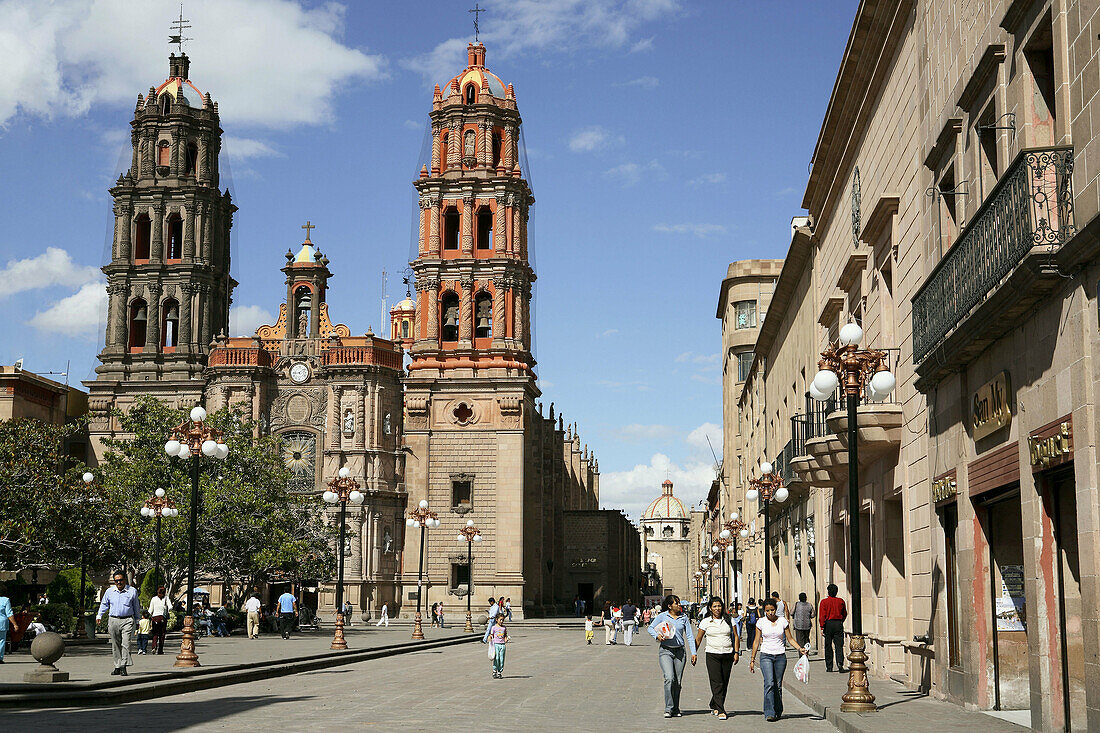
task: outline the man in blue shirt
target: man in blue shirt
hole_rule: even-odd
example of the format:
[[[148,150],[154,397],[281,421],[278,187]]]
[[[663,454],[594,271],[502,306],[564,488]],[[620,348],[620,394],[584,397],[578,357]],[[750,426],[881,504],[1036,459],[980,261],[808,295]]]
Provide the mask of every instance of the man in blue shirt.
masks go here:
[[[278,626],[283,639],[289,639],[291,630],[293,629],[295,618],[298,611],[298,605],[297,600],[291,591],[292,588],[280,596],[277,601]]]
[[[18,626],[15,620],[14,611],[9,598],[7,597],[5,584],[0,583],[0,663],[3,663],[6,646],[6,640],[9,628],[13,631],[18,631]]]
[[[115,571],[112,575],[114,586],[105,592],[96,617],[97,623],[106,612],[109,616],[108,632],[111,639],[114,664],[112,675],[127,675],[127,667],[132,664],[130,649],[133,634],[140,617],[141,611],[137,589],[128,585],[124,571]]]

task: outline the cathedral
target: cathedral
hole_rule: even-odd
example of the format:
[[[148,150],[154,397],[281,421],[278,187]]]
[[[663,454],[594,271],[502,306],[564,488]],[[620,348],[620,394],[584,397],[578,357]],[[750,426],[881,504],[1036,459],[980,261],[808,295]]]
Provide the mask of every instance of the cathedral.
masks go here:
[[[415,291],[391,309],[390,340],[370,333],[352,337],[350,327],[331,321],[326,300],[331,261],[313,243],[308,222],[305,241],[285,253],[286,295],[275,324],[262,326],[250,337],[227,337],[234,281],[230,275],[229,235],[236,206],[219,184],[219,105],[191,81],[187,55],[169,57],[169,78],[138,99],[131,125],[132,164],[112,188],[115,222],[111,260],[106,266],[109,316],[96,379],[88,382],[92,448],[101,457],[103,438],[118,433],[110,409],[126,410],[139,395],[152,395],[174,406],[241,407],[252,417],[257,433],[278,436],[294,491],[317,494],[346,466],[368,496],[362,506],[350,508],[344,595],[369,619],[386,603],[392,614],[411,615],[417,605],[420,531],[406,533],[404,513],[424,499],[442,522],[426,544],[423,604],[443,600],[456,607],[472,586],[473,604],[483,608],[489,596],[510,596],[514,613],[540,615],[568,608],[576,592],[565,570],[576,565],[564,512],[599,511],[599,462],[552,403],[544,414],[532,350],[531,287],[536,275],[528,259],[527,221],[534,198],[519,163],[520,117],[513,88],[487,69],[483,44],[468,46],[468,65],[434,93],[431,110],[432,152],[414,184],[420,199],[419,245],[411,263]],[[471,569],[456,532],[473,518],[482,535]],[[314,603],[332,604],[334,579],[318,579]]]

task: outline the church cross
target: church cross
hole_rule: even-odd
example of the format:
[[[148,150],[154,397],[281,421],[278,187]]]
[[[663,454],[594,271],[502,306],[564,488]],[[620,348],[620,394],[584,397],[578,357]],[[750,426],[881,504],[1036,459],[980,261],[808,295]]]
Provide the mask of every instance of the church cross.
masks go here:
[[[184,31],[192,27],[189,23],[189,19],[183,18],[183,6],[181,2],[180,9],[180,16],[170,24],[172,29],[177,33],[169,35],[169,40],[170,44],[178,44],[179,50],[182,55],[183,52],[183,43],[194,39],[183,36]]]
[[[314,224],[313,226],[308,219],[306,224],[301,226],[301,228],[307,230],[306,242],[310,242],[310,233],[312,228],[316,228]]]
[[[468,10],[469,13],[473,13],[474,15],[475,43],[479,41],[479,14],[482,12],[486,12],[486,9],[481,9],[478,3],[475,3],[475,8]]]

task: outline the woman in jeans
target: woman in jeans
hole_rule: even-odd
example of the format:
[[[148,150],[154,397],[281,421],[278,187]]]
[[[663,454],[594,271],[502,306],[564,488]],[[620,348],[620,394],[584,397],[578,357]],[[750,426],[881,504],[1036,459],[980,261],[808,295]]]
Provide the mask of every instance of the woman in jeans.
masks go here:
[[[659,643],[658,661],[662,672],[664,683],[665,710],[664,717],[682,717],[679,704],[682,678],[686,660],[685,643],[690,651],[690,662],[694,666],[697,660],[695,640],[690,623],[683,610],[679,597],[669,594],[664,600],[661,613],[657,615],[648,627],[648,631]]]
[[[740,639],[732,619],[726,614],[725,605],[721,598],[713,597],[709,602],[707,615],[700,620],[696,637],[696,645],[705,639],[705,660],[712,693],[710,704],[712,714],[723,720],[727,719],[724,704],[732,668],[739,658]]]
[[[776,600],[768,598],[763,603],[764,616],[757,621],[755,638],[753,643],[749,668],[751,672],[755,672],[755,664],[758,656],[760,660],[760,667],[764,680],[764,692],[763,711],[767,721],[772,722],[780,719],[783,713],[782,694],[782,682],[787,664],[785,653],[784,637],[793,647],[798,648],[798,644],[792,634],[787,619],[778,616]]]

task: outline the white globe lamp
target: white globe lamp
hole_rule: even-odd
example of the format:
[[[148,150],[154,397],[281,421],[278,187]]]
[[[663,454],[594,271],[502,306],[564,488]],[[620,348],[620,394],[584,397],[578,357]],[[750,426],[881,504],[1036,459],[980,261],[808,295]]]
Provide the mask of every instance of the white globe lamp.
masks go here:
[[[203,422],[207,417],[207,412],[202,406],[196,406],[190,410],[190,419],[195,422]]]
[[[858,346],[864,335],[863,330],[856,322],[850,322],[841,328],[839,334],[839,341],[842,346]]]

